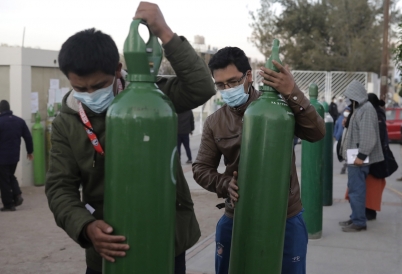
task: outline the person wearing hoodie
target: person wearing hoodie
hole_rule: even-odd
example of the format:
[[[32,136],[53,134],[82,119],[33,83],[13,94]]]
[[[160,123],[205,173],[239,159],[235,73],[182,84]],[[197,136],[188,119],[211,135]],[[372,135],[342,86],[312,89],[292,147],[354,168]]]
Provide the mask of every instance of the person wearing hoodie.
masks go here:
[[[347,119],[345,126],[347,130],[344,143],[342,145],[342,154],[344,159],[347,159],[347,149],[357,149],[358,153],[353,163],[348,165],[348,189],[349,197],[352,213],[349,220],[338,222],[344,232],[357,232],[367,229],[365,209],[366,201],[366,179],[369,172],[370,164],[382,161],[384,159],[381,146],[379,130],[377,113],[372,104],[368,101],[367,92],[363,85],[358,80],[353,80],[347,87],[344,96],[350,99],[352,103],[351,115]],[[368,163],[363,162],[368,158]]]

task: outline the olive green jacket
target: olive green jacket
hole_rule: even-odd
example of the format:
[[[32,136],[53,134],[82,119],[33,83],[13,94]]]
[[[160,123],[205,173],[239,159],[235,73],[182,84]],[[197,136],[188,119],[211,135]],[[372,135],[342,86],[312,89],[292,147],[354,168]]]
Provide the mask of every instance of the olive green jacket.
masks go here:
[[[77,109],[78,104],[73,97],[71,91],[64,97],[60,114],[53,121],[50,158],[50,164],[46,179],[46,190],[49,206],[54,215],[57,225],[66,231],[69,236],[86,250],[86,259],[88,267],[97,271],[102,271],[102,258],[95,250],[83,231],[86,225],[95,220],[103,219],[104,181],[104,157],[97,154],[95,167],[93,166],[94,154],[94,149],[80,120]],[[177,112],[181,112],[192,109],[206,102],[215,92],[213,82],[206,64],[197,54],[185,38],[175,35],[171,41],[164,46],[166,56],[178,76],[168,78],[158,77],[157,85],[171,100]],[[178,162],[176,193],[176,212],[175,251],[176,255],[180,254],[197,242],[200,236],[200,229],[194,212],[192,198],[180,164]],[[106,112],[99,114],[92,112],[88,107],[83,106],[102,146],[105,150],[105,120]],[[86,208],[86,203],[96,210],[91,214]],[[82,198],[79,189],[82,184]]]

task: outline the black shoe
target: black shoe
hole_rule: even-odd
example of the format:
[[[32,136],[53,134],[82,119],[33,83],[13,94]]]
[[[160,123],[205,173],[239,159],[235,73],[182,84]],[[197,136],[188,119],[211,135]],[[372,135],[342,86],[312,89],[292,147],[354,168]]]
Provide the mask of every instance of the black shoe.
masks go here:
[[[339,225],[345,227],[351,225],[353,223],[351,219],[350,219],[346,221],[343,221],[339,222]]]
[[[345,232],[358,232],[363,230],[367,230],[367,226],[359,226],[352,223],[348,226],[342,227],[342,231]]]
[[[23,203],[23,199],[21,195],[16,195],[18,196],[15,196],[14,200],[14,204],[15,206],[19,206]]]
[[[375,220],[376,218],[377,212],[374,210],[367,208],[365,210],[366,219],[370,221],[371,220]]]
[[[346,174],[346,169],[342,168],[340,172],[340,174]]]
[[[188,164],[192,164],[192,160],[189,160],[185,163]]]
[[[16,208],[13,206],[9,207],[4,207],[0,209],[0,211],[4,212],[11,211],[16,211]]]

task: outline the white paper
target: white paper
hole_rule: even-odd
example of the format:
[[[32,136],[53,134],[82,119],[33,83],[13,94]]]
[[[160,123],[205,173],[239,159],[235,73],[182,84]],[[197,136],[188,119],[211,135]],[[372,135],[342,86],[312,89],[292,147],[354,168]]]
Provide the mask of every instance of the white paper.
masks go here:
[[[61,89],[55,89],[55,103],[61,103],[62,101],[62,93]]]
[[[60,82],[59,79],[50,79],[50,87],[48,88],[53,89],[58,89],[60,88],[59,83]]]
[[[55,102],[56,93],[56,89],[49,89],[48,98],[48,105],[53,105]]]
[[[31,92],[31,113],[35,113],[38,112],[39,108],[38,96],[38,92]]]
[[[358,154],[358,150],[357,148],[355,149],[347,149],[347,164],[354,164],[354,162]],[[369,157],[367,156],[365,160],[364,159],[363,163],[369,163]]]

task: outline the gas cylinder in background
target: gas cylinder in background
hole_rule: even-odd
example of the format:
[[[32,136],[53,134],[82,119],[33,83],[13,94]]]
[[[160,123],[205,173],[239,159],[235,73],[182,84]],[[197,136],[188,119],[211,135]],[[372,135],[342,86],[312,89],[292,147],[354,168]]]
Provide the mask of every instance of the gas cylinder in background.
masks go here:
[[[326,102],[323,104],[324,110],[324,119],[325,123],[326,133],[324,137],[323,154],[323,206],[331,206],[333,203],[333,143],[334,145],[333,138],[333,132],[334,122],[332,117],[329,112],[329,106]]]
[[[306,223],[309,239],[320,239],[322,234],[323,194],[322,172],[323,166],[323,151],[324,139],[313,143],[303,140],[302,143],[301,179],[301,197],[304,209],[303,217]],[[318,91],[318,87],[316,84],[312,83],[309,88],[310,102],[314,107],[320,116],[324,118],[324,107],[317,101]]]
[[[156,36],[151,33],[149,40],[146,44],[137,32],[141,20],[134,20],[131,24],[129,33],[124,45],[124,54],[128,70],[127,81],[131,83],[115,99],[107,111],[106,120],[104,221],[113,227],[113,234],[125,236],[130,247],[125,257],[119,258],[113,263],[103,260],[103,274],[160,273],[173,274],[175,253],[174,243],[175,235],[175,192],[177,159],[177,117],[173,105],[168,97],[159,90],[155,83],[157,74],[162,58],[162,49]]]
[[[41,186],[45,184],[45,176],[46,172],[45,165],[45,146],[44,129],[41,123],[41,117],[38,111],[35,116],[35,122],[32,128],[32,134],[34,153],[33,165],[34,173],[34,186]]]
[[[293,148],[293,140],[295,123],[294,114],[283,98],[274,88],[263,85],[259,99],[250,104],[244,115],[244,123],[242,133],[241,152],[238,175],[239,195],[239,200],[235,207],[234,226],[233,231],[229,274],[260,273],[281,274],[284,239]],[[272,59],[280,62],[279,55],[279,41],[275,38],[271,55],[266,64],[268,68],[278,71],[272,63]]]

